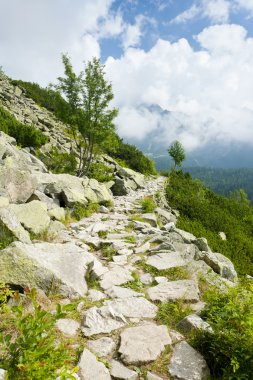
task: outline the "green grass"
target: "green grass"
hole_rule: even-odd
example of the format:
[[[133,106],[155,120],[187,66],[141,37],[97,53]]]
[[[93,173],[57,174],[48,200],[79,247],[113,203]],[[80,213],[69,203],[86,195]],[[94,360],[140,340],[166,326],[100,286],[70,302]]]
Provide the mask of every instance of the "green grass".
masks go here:
[[[0,250],[5,248],[13,242],[13,241],[17,240],[4,225],[0,225]]]
[[[152,196],[145,196],[140,202],[140,203],[142,207],[142,212],[145,213],[153,213],[156,207],[157,207],[155,202],[154,201]]]
[[[217,195],[207,188],[199,180],[193,180],[189,174],[184,174],[181,172],[173,172],[170,176],[168,185],[166,189],[166,194],[169,205],[180,212],[180,216],[177,223],[177,227],[193,234],[198,237],[206,237],[209,245],[213,252],[220,252],[232,260],[238,273],[242,275],[247,274],[253,275],[253,208],[245,197],[237,199],[235,197],[227,198],[223,196]],[[222,231],[226,234],[227,240],[223,241],[218,234]]]
[[[160,304],[158,310],[156,318],[159,323],[167,325],[168,327],[172,329],[176,328],[176,326],[183,318],[192,313],[190,306],[188,306],[183,300],[179,300],[181,301],[167,302]]]
[[[91,216],[94,212],[97,212],[99,208],[99,204],[95,203],[89,203],[88,205],[84,205],[80,203],[76,203],[74,206],[74,207],[71,214],[72,217],[79,221],[80,220],[87,217]]]
[[[128,282],[122,286],[125,287],[126,287],[133,290],[137,292],[143,292],[145,289],[144,285],[142,283],[139,278],[137,271],[133,271],[131,274],[133,278],[133,280]]]
[[[0,105],[0,130],[5,133],[16,139],[18,145],[22,147],[32,147],[37,148],[43,145],[48,142],[48,138],[38,129],[31,125],[26,125],[20,122],[9,112]]]
[[[141,264],[140,262],[141,267],[147,272],[151,274],[155,277],[162,276],[166,277],[169,281],[183,280],[188,279],[190,278],[190,274],[186,267],[179,267],[171,268],[163,270],[159,270],[156,268],[152,266],[142,262]]]
[[[239,284],[237,287],[229,288],[225,291],[219,292],[215,289],[209,289],[204,298],[206,305],[201,314],[202,318],[206,320],[212,327],[215,333],[210,333],[206,331],[197,331],[193,336],[191,340],[192,345],[203,354],[208,364],[214,379],[241,380],[248,379],[252,379],[253,367],[253,336],[252,332],[253,322],[253,285],[252,281],[247,281]]]

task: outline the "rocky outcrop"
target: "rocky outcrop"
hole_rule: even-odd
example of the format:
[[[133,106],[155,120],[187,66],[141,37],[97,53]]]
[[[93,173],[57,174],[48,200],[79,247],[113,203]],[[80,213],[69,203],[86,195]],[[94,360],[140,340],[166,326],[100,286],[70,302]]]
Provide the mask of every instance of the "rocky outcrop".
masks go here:
[[[47,293],[53,289],[57,290],[62,296],[75,297],[86,295],[87,290],[87,286],[84,278],[86,273],[88,264],[92,259],[92,255],[84,252],[84,250],[70,243],[66,244],[41,243],[27,244],[16,242],[0,252],[0,275],[1,281],[5,283],[18,285],[22,288],[37,288],[41,289]]]
[[[7,110],[13,114],[18,121],[26,124],[35,126],[48,137],[49,142],[42,147],[41,150],[45,154],[55,147],[60,150],[68,153],[75,148],[74,147],[73,143],[66,133],[68,126],[61,122],[50,112],[43,108],[38,106],[34,101],[26,96],[26,90],[13,85],[9,79],[5,75],[0,75],[0,102]],[[145,176],[130,169],[121,167],[117,162],[107,155],[103,155],[97,160],[112,169],[112,181],[107,188],[112,190],[115,195],[123,195],[127,194],[132,190],[143,188],[145,183]],[[96,202],[96,199],[100,202],[104,199],[105,189],[102,189],[101,194],[95,183],[95,189],[92,184],[87,188],[93,191],[87,190],[86,191],[85,197],[92,202]],[[95,191],[96,198],[91,199]]]

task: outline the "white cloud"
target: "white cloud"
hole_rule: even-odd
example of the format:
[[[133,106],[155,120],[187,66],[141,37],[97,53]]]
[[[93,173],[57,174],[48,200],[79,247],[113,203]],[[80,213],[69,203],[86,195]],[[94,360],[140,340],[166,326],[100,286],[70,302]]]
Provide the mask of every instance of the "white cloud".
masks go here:
[[[201,0],[195,2],[191,7],[180,14],[173,19],[170,23],[184,23],[197,17],[204,18],[208,18],[213,23],[223,23],[228,21],[230,13],[231,5],[231,1],[225,0]]]
[[[248,11],[253,15],[253,0],[235,0],[235,4],[240,8],[244,9]]]
[[[179,24],[182,23],[186,22],[193,19],[194,18],[201,13],[201,8],[195,4],[188,9],[181,13],[173,19],[172,18],[171,23]]]
[[[126,49],[130,47],[134,47],[139,45],[141,41],[141,37],[142,37],[144,33],[143,28],[144,30],[145,25],[150,24],[154,25],[155,23],[154,19],[148,17],[143,15],[138,15],[135,19],[135,24],[129,24],[125,23],[124,28],[122,39],[122,44],[124,49]]]
[[[75,0],[75,4],[73,7],[73,1],[69,0],[7,0],[0,0],[0,55],[1,59],[0,63],[8,75],[26,80],[35,81],[45,85],[50,81],[54,80],[62,72],[61,55],[62,52],[68,52],[72,59],[74,67],[79,70],[83,66],[82,61],[89,59],[94,55],[99,55],[100,51],[98,39],[97,35],[102,21],[109,16],[112,0]]]
[[[220,23],[227,22],[229,19],[230,10],[231,2],[224,0],[205,0],[203,3],[203,15],[207,17],[214,23]]]
[[[120,59],[109,58],[106,63],[108,77],[112,80],[115,97],[115,105],[119,107],[121,112],[118,119],[119,131],[123,137],[154,139],[167,145],[176,138],[180,139],[189,151],[208,142],[212,139],[229,142],[239,141],[253,144],[253,101],[252,97],[253,79],[253,38],[248,38],[244,28],[237,25],[216,25],[205,29],[196,37],[201,46],[199,51],[194,51],[186,40],[182,39],[173,44],[164,40],[159,40],[152,49],[146,52],[136,48],[128,49]]]

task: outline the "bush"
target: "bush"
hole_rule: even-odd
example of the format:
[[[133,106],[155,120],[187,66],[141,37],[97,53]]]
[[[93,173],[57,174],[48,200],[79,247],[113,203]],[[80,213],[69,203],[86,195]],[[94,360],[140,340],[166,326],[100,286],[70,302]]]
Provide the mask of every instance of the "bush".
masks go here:
[[[55,339],[54,326],[57,319],[63,317],[60,307],[58,307],[56,315],[47,312],[40,307],[35,299],[35,290],[32,290],[30,294],[27,294],[27,298],[33,303],[34,311],[31,315],[26,311],[23,305],[18,306],[11,308],[14,315],[13,327],[10,329],[11,333],[7,334],[1,332],[0,336],[1,348],[1,358],[2,360],[1,367],[7,371],[7,379],[28,380],[43,380],[41,379],[55,380],[58,375],[60,379],[74,379],[74,377],[67,374],[67,368],[69,365],[69,352],[67,352],[62,344],[56,344]]]
[[[215,333],[205,332],[196,332],[196,334],[192,339],[192,343],[205,357],[215,379],[227,379],[231,380],[246,379],[252,379],[253,369],[253,336],[252,332],[253,324],[253,286],[252,281],[245,284],[241,284],[237,287],[228,289],[225,293],[218,293],[214,290],[207,293],[205,297],[206,305],[201,315],[206,321],[210,323]]]
[[[59,93],[49,88],[42,88],[36,83],[27,82],[19,80],[12,80],[12,84],[20,87],[24,89],[26,96],[34,100],[39,106],[43,107],[52,112],[53,112],[58,119],[68,124],[71,116],[71,108],[69,105]]]
[[[93,213],[98,211],[99,205],[96,203],[89,203],[88,205],[84,205],[80,203],[76,203],[71,214],[72,217],[79,221],[80,220],[83,218],[88,217],[93,214]]]
[[[33,126],[23,124],[16,120],[14,116],[13,116],[7,111],[2,107],[0,105],[0,130],[16,139],[18,145],[22,147],[32,147],[37,148],[45,144],[49,140],[41,131],[37,129]]]
[[[156,171],[154,166],[154,162],[149,158],[145,156],[143,152],[141,152],[138,148],[133,145],[128,144],[124,143],[121,139],[118,138],[118,145],[116,149],[107,148],[107,153],[117,160],[119,163],[145,175],[155,175]]]
[[[167,302],[160,304],[158,309],[157,316],[156,318],[158,322],[166,325],[171,328],[176,328],[177,323],[178,323],[184,318],[191,313],[191,309],[189,306],[185,305],[183,301],[176,301],[172,302]]]
[[[54,173],[58,174],[65,173],[73,175],[77,174],[76,173],[77,161],[75,157],[75,155],[64,152],[61,152],[56,148],[55,147],[45,154],[41,153],[42,152],[38,150],[36,153],[37,157],[44,162],[48,169]]]
[[[181,172],[173,172],[170,176],[166,190],[166,194],[168,202],[171,207],[179,210],[180,216],[177,223],[177,227],[192,233],[198,237],[206,237],[210,248],[215,252],[219,252],[230,258],[233,262],[239,274],[253,274],[253,208],[246,202],[214,194],[211,190],[207,188],[198,180],[193,180],[189,174],[184,174]],[[226,234],[227,240],[223,241],[218,234],[222,231]]]
[[[151,196],[145,196],[141,201],[142,211],[145,213],[153,213],[156,207],[156,204]]]
[[[113,179],[113,169],[101,163],[92,163],[89,170],[88,175],[89,178],[93,178],[100,182],[108,182]]]

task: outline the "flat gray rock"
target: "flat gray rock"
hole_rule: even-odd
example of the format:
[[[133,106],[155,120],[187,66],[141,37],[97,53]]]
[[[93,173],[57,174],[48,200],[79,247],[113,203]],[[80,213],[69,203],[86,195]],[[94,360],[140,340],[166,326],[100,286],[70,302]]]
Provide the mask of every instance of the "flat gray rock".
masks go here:
[[[105,366],[103,363],[98,361],[95,355],[85,348],[78,364],[79,369],[78,374],[79,375],[81,380],[110,380],[111,378],[109,371]]]
[[[148,288],[148,295],[152,301],[161,301],[163,302],[168,301],[172,301],[180,299],[190,302],[199,302],[199,292],[198,287],[196,282],[192,280],[177,280],[179,281],[163,282],[154,287]]]
[[[157,306],[142,297],[130,297],[132,298],[117,299],[109,301],[105,301],[103,306],[99,308],[97,307],[93,307],[86,311],[82,323],[82,330],[85,336],[91,336],[96,334],[105,333],[110,333],[111,331],[119,329],[127,324],[126,318],[155,318],[157,311]]]
[[[148,264],[154,267],[159,270],[163,270],[171,268],[178,267],[186,265],[186,262],[178,252],[162,252],[148,258],[146,262]]]
[[[157,357],[161,354],[165,347],[167,345],[171,344],[171,340],[166,326],[158,326],[153,323],[147,323],[140,326],[135,327],[126,329],[121,333],[121,342],[119,352],[123,361],[127,364],[135,364],[148,363],[157,359]]]
[[[102,292],[98,290],[94,289],[89,289],[87,296],[90,300],[94,302],[99,301],[106,298],[105,294]]]
[[[133,280],[131,273],[129,270],[118,266],[112,269],[113,270],[108,271],[101,276],[100,285],[103,290],[109,289],[110,288],[115,285],[121,285],[130,281]]]
[[[13,211],[12,211],[8,208],[4,207],[0,209],[0,225],[1,231],[2,231],[0,235],[2,239],[2,234],[5,235],[5,231],[8,231],[9,234],[16,240],[16,239],[24,243],[31,243],[30,236],[29,234],[24,228],[21,224]]]
[[[131,370],[126,367],[121,363],[115,360],[112,360],[111,364],[111,368],[110,372],[113,378],[114,378],[118,380],[134,380],[138,379],[138,375],[135,371]]]
[[[201,330],[207,331],[213,333],[213,330],[209,323],[205,322],[201,317],[195,314],[192,314],[187,316],[178,323],[177,326],[179,328],[184,332],[187,333],[194,331]]]
[[[183,380],[202,380],[209,379],[210,376],[210,372],[206,362],[201,354],[194,349],[186,342],[181,342],[175,345],[168,369],[169,373],[174,379]]]
[[[112,309],[106,306],[99,307],[93,307],[88,310],[85,314],[82,323],[82,331],[85,336],[90,336],[102,333],[109,333],[122,327],[127,324],[126,320],[122,314],[118,313],[118,314]]]
[[[105,293],[111,298],[124,298],[135,297],[139,297],[143,296],[143,293],[137,292],[130,289],[118,286],[112,286],[112,287],[106,290]]]
[[[109,337],[101,337],[103,338],[88,341],[87,344],[90,350],[97,355],[101,357],[105,357],[109,355],[115,350],[116,346],[115,342]]]
[[[72,337],[76,336],[77,333],[80,327],[80,323],[72,319],[67,318],[64,318],[57,320],[56,325],[57,329],[67,336]]]
[[[105,301],[105,305],[111,310],[115,313],[121,314],[125,317],[130,318],[155,318],[157,311],[157,306],[152,303],[146,299],[142,297],[130,297],[132,298],[117,299],[110,301]]]
[[[148,371],[147,374],[147,380],[164,380],[162,378]]]

